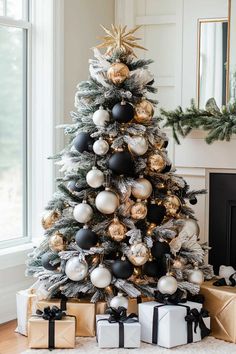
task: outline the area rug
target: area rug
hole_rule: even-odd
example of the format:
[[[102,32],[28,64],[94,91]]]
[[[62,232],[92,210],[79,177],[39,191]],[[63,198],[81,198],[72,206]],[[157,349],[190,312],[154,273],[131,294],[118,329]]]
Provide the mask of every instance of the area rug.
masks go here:
[[[234,344],[218,340],[212,337],[207,337],[203,341],[182,346],[170,349],[166,349],[148,344],[142,343],[140,348],[136,349],[126,349],[122,348],[118,349],[99,349],[96,342],[95,338],[77,338],[76,347],[75,349],[69,349],[53,350],[51,353],[49,350],[29,349],[20,354],[45,354],[49,353],[58,354],[76,354],[74,353],[83,354],[146,354],[153,354],[151,353],[160,354],[175,354],[173,353],[182,354],[223,354],[236,354],[236,344]]]

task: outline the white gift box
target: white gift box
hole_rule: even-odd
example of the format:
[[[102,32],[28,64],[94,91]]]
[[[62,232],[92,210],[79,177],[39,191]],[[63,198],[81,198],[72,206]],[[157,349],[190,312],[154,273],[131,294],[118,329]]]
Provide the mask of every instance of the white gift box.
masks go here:
[[[164,305],[157,302],[153,301],[139,304],[139,321],[141,325],[141,340],[148,343],[152,343],[166,348],[170,348],[188,343],[188,325],[185,319],[187,314],[187,310],[185,306],[187,306],[191,309],[195,308],[200,312],[202,308],[202,304],[197,303],[188,301],[188,302],[178,305]],[[192,338],[193,342],[201,341],[201,331],[198,324],[195,334],[194,328],[194,324],[191,324],[192,334]],[[157,326],[153,326],[154,308],[158,305],[158,321]],[[207,328],[210,328],[210,317],[205,317],[203,320]],[[153,340],[153,335],[157,338],[156,343]]]
[[[108,321],[109,315],[96,315],[96,319],[97,341],[100,348],[119,348],[119,335],[120,327],[119,323],[109,323]],[[124,348],[136,348],[140,347],[141,327],[139,322],[133,322],[129,323],[123,323],[124,329]]]
[[[37,297],[33,289],[25,289],[27,290],[22,290],[18,292],[17,292],[16,296],[17,314],[17,325],[16,332],[17,332],[26,336],[28,335],[28,321],[32,314],[36,313],[36,305]]]

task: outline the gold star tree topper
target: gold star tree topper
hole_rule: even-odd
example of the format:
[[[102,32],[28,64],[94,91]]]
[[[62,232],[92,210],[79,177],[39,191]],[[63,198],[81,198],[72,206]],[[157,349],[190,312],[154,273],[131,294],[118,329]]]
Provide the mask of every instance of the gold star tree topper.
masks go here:
[[[126,31],[127,26],[115,25],[112,24],[110,29],[107,28],[102,25],[101,26],[106,33],[106,35],[100,38],[104,41],[103,42],[95,47],[100,48],[107,48],[106,55],[110,55],[117,50],[121,50],[123,52],[128,55],[132,55],[136,57],[135,53],[134,52],[134,48],[137,48],[145,50],[147,49],[135,42],[141,39],[133,35],[141,26],[136,26],[132,29],[128,31]]]

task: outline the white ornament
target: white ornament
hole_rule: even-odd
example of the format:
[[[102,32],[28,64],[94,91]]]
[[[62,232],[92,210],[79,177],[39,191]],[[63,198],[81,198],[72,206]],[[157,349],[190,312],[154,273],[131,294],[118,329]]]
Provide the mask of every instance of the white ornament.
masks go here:
[[[88,185],[93,188],[97,188],[102,186],[104,182],[104,176],[103,172],[98,169],[94,166],[87,174],[86,176],[86,180]]]
[[[166,276],[162,276],[158,281],[157,287],[159,291],[163,294],[166,294],[171,295],[175,293],[177,289],[178,285],[176,279],[172,276],[167,274]]]
[[[84,200],[83,202],[75,206],[73,213],[73,215],[76,221],[77,221],[80,223],[85,223],[89,222],[92,218],[93,214],[93,210],[91,206],[87,204],[88,203]]]
[[[197,268],[196,268],[190,273],[189,273],[188,277],[188,281],[195,284],[200,285],[202,284],[204,280],[204,276],[202,271]]]
[[[130,139],[128,146],[131,152],[139,156],[143,155],[147,152],[148,148],[148,143],[146,139],[142,136],[135,136]]]
[[[104,127],[107,122],[109,122],[110,118],[110,116],[107,110],[105,110],[101,107],[96,111],[94,112],[93,117],[93,121],[96,126],[99,126]]]
[[[123,307],[127,309],[128,309],[128,301],[127,297],[123,296],[124,295],[120,292],[118,292],[118,295],[112,298],[110,302],[110,307],[117,309],[119,307]]]
[[[73,281],[79,281],[85,278],[87,274],[88,270],[88,265],[86,261],[82,261],[78,256],[73,256],[75,257],[72,257],[66,262],[65,271],[66,274],[69,279]]]
[[[135,185],[132,188],[132,194],[135,198],[143,200],[149,198],[152,193],[152,184],[146,179],[141,177],[135,181]]]
[[[106,155],[107,151],[108,153],[109,148],[109,144],[101,137],[93,144],[93,150],[95,154],[101,156]]]
[[[112,277],[111,272],[102,264],[99,265],[99,266],[92,271],[90,275],[90,279],[93,285],[98,288],[104,288],[111,284]]]
[[[105,191],[100,192],[97,196],[95,202],[96,207],[101,213],[106,214],[111,214],[115,212],[119,205],[119,200],[116,194],[109,190],[109,188],[106,188]]]
[[[186,235],[190,238],[195,235],[198,236],[199,236],[200,231],[198,223],[193,219],[189,218],[184,220],[184,224],[180,232],[179,231],[179,236],[183,235],[182,234]]]
[[[230,276],[236,272],[236,270],[231,266],[229,266],[221,265],[219,269],[219,277],[222,278],[226,278],[228,280]]]

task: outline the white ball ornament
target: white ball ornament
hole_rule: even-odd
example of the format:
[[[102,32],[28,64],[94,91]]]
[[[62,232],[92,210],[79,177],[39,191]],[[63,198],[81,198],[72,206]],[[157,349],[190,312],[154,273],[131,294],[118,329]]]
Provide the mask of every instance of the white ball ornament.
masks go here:
[[[101,136],[93,145],[93,150],[95,154],[101,156],[106,155],[106,154],[109,150],[109,145]]]
[[[77,221],[80,223],[86,223],[90,221],[92,219],[93,215],[93,210],[91,206],[84,200],[83,202],[75,206],[73,213],[73,215],[76,221]]]
[[[98,288],[104,288],[110,285],[112,278],[111,272],[102,264],[99,265],[99,266],[92,271],[90,275],[90,279],[93,285]]]
[[[98,188],[102,186],[104,182],[104,176],[103,172],[98,169],[94,166],[87,174],[86,176],[86,180],[88,185],[93,188]]]
[[[188,277],[188,281],[195,284],[200,285],[204,282],[204,276],[202,271],[197,268],[196,268],[190,273],[189,273]]]
[[[171,295],[175,293],[177,289],[178,285],[176,279],[172,276],[168,274],[166,275],[161,277],[158,281],[157,287],[159,291],[163,294],[166,294]]]
[[[132,194],[135,198],[143,200],[149,198],[152,193],[152,184],[146,179],[142,177],[140,178],[139,178],[135,181],[135,185],[132,188]]]
[[[93,117],[93,121],[96,126],[104,127],[106,124],[106,123],[110,121],[110,117],[109,112],[101,107],[96,111],[94,112]]]
[[[117,309],[119,308],[117,307],[123,307],[127,309],[128,309],[128,301],[127,297],[123,296],[124,295],[120,292],[118,292],[118,295],[112,298],[110,302],[110,307]]]
[[[184,223],[182,228],[180,232],[179,231],[179,236],[183,235],[181,234],[185,235],[187,234],[190,239],[193,235],[199,236],[200,230],[199,226],[196,220],[189,218],[188,218],[184,220]]]
[[[102,213],[105,214],[111,214],[115,212],[119,205],[119,200],[116,194],[107,188],[106,189],[98,194],[95,201],[96,208]]]
[[[147,152],[148,148],[148,143],[146,139],[142,136],[135,136],[134,138],[133,136],[128,145],[129,150],[133,153],[139,156],[141,156],[145,154]]]
[[[79,281],[85,278],[88,272],[88,265],[86,261],[82,261],[79,256],[76,256],[72,257],[66,262],[65,271],[66,274],[69,279],[73,281]]]

